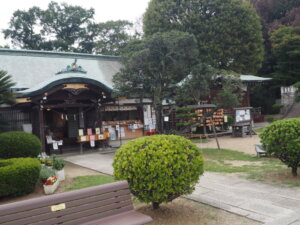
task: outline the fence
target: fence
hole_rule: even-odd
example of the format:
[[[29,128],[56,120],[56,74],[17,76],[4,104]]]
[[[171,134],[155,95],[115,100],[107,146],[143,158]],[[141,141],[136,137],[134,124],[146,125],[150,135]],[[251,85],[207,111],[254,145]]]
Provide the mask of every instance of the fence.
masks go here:
[[[10,108],[0,108],[0,132],[13,131],[22,131],[23,129],[23,124],[26,124],[31,123],[31,119],[30,114],[29,112],[23,112],[22,110]]]

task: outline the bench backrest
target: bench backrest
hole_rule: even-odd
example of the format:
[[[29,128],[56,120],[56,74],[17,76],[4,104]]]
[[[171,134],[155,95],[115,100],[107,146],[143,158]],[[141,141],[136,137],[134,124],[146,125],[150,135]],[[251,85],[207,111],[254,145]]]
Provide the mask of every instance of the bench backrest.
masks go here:
[[[78,190],[62,193],[28,200],[2,205],[0,205],[0,224],[4,223],[8,225],[39,224],[43,225],[58,224],[62,223],[65,224],[80,224],[128,211],[133,210],[130,192],[126,181],[117,182]]]

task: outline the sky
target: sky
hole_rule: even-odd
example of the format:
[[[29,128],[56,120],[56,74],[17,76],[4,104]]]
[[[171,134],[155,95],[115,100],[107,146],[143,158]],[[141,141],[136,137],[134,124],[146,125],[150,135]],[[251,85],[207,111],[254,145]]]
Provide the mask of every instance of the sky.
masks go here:
[[[91,8],[91,7],[95,9],[95,13],[94,17],[96,22],[104,22],[110,20],[118,20],[122,19],[124,20],[128,20],[132,22],[136,22],[142,16],[146,9],[150,0],[63,0],[54,0],[60,3],[65,2],[70,5],[77,5],[81,6],[85,8]],[[22,10],[27,10],[33,6],[37,6],[45,10],[50,0],[9,0],[2,4],[1,3],[0,12],[0,45],[10,44],[10,40],[5,40],[1,30],[8,28],[8,24],[12,16],[13,12],[19,9]]]

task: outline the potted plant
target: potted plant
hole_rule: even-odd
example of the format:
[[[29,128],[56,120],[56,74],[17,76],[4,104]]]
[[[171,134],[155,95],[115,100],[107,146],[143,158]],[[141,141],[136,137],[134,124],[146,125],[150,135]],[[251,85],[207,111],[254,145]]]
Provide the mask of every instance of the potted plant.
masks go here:
[[[65,175],[64,171],[65,161],[62,159],[55,158],[53,161],[53,168],[55,171],[56,175],[60,181],[66,180],[65,179]]]
[[[51,159],[46,159],[46,162],[45,163],[48,168],[52,168],[53,164],[53,160]]]
[[[54,192],[57,188],[59,184],[59,181],[57,177],[55,176],[50,176],[43,185],[45,194],[53,194]]]

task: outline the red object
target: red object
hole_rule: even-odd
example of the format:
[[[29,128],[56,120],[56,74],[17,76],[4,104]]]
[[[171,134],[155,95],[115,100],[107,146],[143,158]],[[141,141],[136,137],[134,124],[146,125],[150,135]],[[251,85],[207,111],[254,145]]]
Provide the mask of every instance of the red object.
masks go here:
[[[155,135],[156,133],[156,131],[149,131],[147,132],[146,133],[147,136]]]
[[[265,120],[264,121],[264,116],[262,115],[257,115],[259,116],[254,116],[253,120],[255,121],[253,122],[264,122]]]
[[[55,176],[50,176],[46,181],[44,184],[45,185],[52,185],[57,181],[57,177]]]

